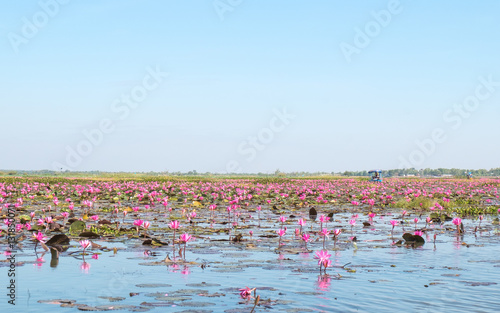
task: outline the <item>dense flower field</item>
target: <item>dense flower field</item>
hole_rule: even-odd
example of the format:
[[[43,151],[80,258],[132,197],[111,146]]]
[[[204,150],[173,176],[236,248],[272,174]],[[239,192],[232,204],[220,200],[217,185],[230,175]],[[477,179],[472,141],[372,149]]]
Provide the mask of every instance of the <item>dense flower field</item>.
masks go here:
[[[381,243],[386,239],[379,239],[385,233],[390,245],[405,245],[409,247],[418,247],[444,233],[461,235],[485,230],[489,231],[498,226],[500,180],[488,179],[461,180],[455,179],[387,179],[380,183],[354,179],[328,180],[300,180],[284,179],[273,181],[240,179],[235,180],[181,181],[128,181],[59,179],[30,180],[12,179],[0,182],[0,205],[2,209],[3,226],[0,232],[0,243],[6,255],[18,247],[33,249],[39,267],[44,264],[43,256],[37,254],[51,251],[53,261],[63,255],[82,259],[81,271],[88,274],[91,262],[96,262],[103,253],[117,253],[117,249],[108,249],[94,242],[122,239],[136,248],[139,242],[144,248],[145,255],[158,255],[155,249],[163,254],[156,264],[193,265],[186,255],[192,245],[195,250],[207,249],[206,244],[218,245],[222,242],[239,243],[245,242],[247,248],[256,246],[281,255],[315,252],[314,257],[321,281],[328,279],[332,263],[330,251],[344,250],[356,244],[358,235],[370,235],[371,230]],[[241,298],[247,299],[256,296],[253,288],[240,289]],[[462,219],[473,221],[464,226]]]

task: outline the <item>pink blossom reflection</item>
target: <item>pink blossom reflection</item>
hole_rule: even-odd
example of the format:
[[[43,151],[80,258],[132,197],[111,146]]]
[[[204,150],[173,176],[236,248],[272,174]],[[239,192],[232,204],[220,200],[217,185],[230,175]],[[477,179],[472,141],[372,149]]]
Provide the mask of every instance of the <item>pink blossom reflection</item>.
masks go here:
[[[37,267],[41,267],[45,261],[43,258],[44,257],[39,257],[39,259],[38,257],[33,265]]]
[[[185,275],[189,275],[191,272],[188,266],[184,266],[184,267],[181,272],[181,274]]]
[[[89,272],[90,267],[91,267],[90,263],[86,262],[83,262],[80,266],[80,268],[83,273],[88,274]]]
[[[173,264],[170,266],[169,266],[171,270],[169,270],[173,273],[177,273],[180,267],[178,266],[180,265],[173,263],[175,264]]]
[[[328,291],[330,290],[331,280],[330,276],[326,274],[327,275],[322,275],[318,276],[317,285],[317,289],[321,291]]]

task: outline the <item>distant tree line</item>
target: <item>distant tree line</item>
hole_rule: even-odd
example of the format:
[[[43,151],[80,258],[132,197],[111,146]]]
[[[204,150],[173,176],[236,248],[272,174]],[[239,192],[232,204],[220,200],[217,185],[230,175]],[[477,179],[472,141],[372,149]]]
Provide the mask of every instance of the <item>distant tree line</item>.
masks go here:
[[[303,171],[287,172],[283,172],[278,169],[271,173],[212,173],[208,172],[200,173],[195,170],[184,172],[177,171],[173,172],[166,171],[160,172],[113,172],[91,171],[71,172],[69,171],[59,172],[48,170],[38,170],[34,171],[26,170],[0,170],[0,176],[71,176],[75,177],[84,176],[94,176],[127,177],[134,176],[189,176],[212,177],[237,176],[250,177],[288,177],[295,178],[305,177],[336,176],[371,176],[367,170],[359,171],[329,172],[307,172]],[[428,168],[418,170],[414,168],[408,169],[398,169],[382,170],[383,177],[401,177],[408,176],[431,177],[453,176],[454,177],[465,177],[470,171],[473,176],[500,176],[500,168],[496,168],[488,170],[484,169],[458,169],[454,168],[448,169],[444,168],[432,169]]]
[[[388,177],[411,176],[419,176],[423,177],[436,176],[440,177],[442,176],[465,177],[467,173],[471,172],[473,176],[500,176],[500,168],[496,168],[488,170],[484,169],[479,169],[475,170],[471,169],[459,169],[453,168],[449,169],[445,168],[432,169],[428,168],[418,170],[414,168],[408,169],[397,169],[383,170],[383,176]],[[367,171],[346,171],[341,174],[344,176],[370,176]]]

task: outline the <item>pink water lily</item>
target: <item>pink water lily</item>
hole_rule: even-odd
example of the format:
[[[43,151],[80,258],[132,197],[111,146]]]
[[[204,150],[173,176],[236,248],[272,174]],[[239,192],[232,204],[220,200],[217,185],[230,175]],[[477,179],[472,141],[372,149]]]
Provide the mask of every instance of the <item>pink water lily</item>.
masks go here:
[[[452,219],[453,224],[455,224],[457,229],[457,234],[460,234],[461,232],[460,226],[462,225],[462,221],[461,218],[457,218],[459,217]]]
[[[279,247],[281,247],[281,241],[282,237],[286,234],[286,229],[280,229],[276,231],[279,237]]]
[[[39,231],[37,232],[39,233],[33,233],[33,238],[38,242],[46,243],[45,242],[45,241],[47,238],[44,234]]]
[[[394,227],[398,225],[399,223],[399,222],[395,220],[391,220],[390,222],[392,226],[391,232],[391,236],[393,233]]]
[[[305,247],[306,251],[307,249],[307,242],[311,241],[310,240],[310,235],[306,233],[304,233],[303,235],[302,233],[301,240],[304,241]]]
[[[179,241],[182,243],[184,243],[184,252],[183,250],[184,260],[186,257],[186,246],[189,241],[193,240],[193,237],[187,233],[185,233],[180,236]]]
[[[323,265],[324,267],[326,263],[327,266],[330,266],[331,262],[330,260],[331,254],[330,254],[325,250],[319,250],[321,251],[316,251],[315,254],[314,259],[318,259],[318,265],[320,265],[320,272],[321,272]],[[326,268],[325,269],[326,271]]]
[[[180,225],[180,223],[176,220],[174,220],[170,222],[169,225],[170,228],[175,230],[178,229],[179,229]]]
[[[240,296],[245,299],[250,298],[251,298],[251,294],[256,288],[251,289],[248,287],[244,287],[246,288],[239,289],[240,293]]]
[[[193,239],[193,237],[187,233],[185,233],[181,235],[180,238],[179,238],[182,243],[186,243]]]
[[[79,248],[82,249],[83,249],[83,260],[85,260],[85,250],[91,246],[91,242],[88,240],[83,240],[79,242],[81,247]]]

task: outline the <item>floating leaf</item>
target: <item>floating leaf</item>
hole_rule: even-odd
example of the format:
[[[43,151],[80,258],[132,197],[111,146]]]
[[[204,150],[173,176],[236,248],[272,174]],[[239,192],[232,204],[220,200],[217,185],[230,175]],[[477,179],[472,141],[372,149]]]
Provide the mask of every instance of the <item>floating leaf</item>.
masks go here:
[[[79,233],[83,232],[86,228],[86,226],[85,222],[77,220],[71,224],[69,229],[70,233]]]
[[[199,307],[213,306],[217,305],[215,303],[205,302],[182,302],[178,305],[181,306]]]
[[[109,300],[107,301],[114,302],[121,301],[127,298],[121,297],[111,297],[99,296],[99,298]]]
[[[93,238],[98,238],[101,236],[95,233],[90,231],[85,231],[87,232],[83,232],[79,234],[80,237]]]
[[[204,282],[200,283],[196,283],[186,284],[186,286],[193,287],[214,287],[221,286],[220,284],[214,283],[209,283]]]
[[[172,287],[172,285],[159,283],[151,283],[147,284],[139,284],[135,285],[136,287],[143,288],[151,288],[168,287]]]
[[[57,234],[59,235],[54,235],[51,239],[46,242],[47,247],[48,246],[61,245],[69,245],[70,241],[69,237],[63,234]]]
[[[317,212],[315,208],[313,207],[311,208],[310,208],[309,212],[309,216],[310,220],[315,221],[317,217]]]
[[[76,300],[60,299],[54,299],[50,300],[41,300],[37,301],[38,303],[53,304],[58,304],[56,305],[65,304],[70,304],[76,302]]]

